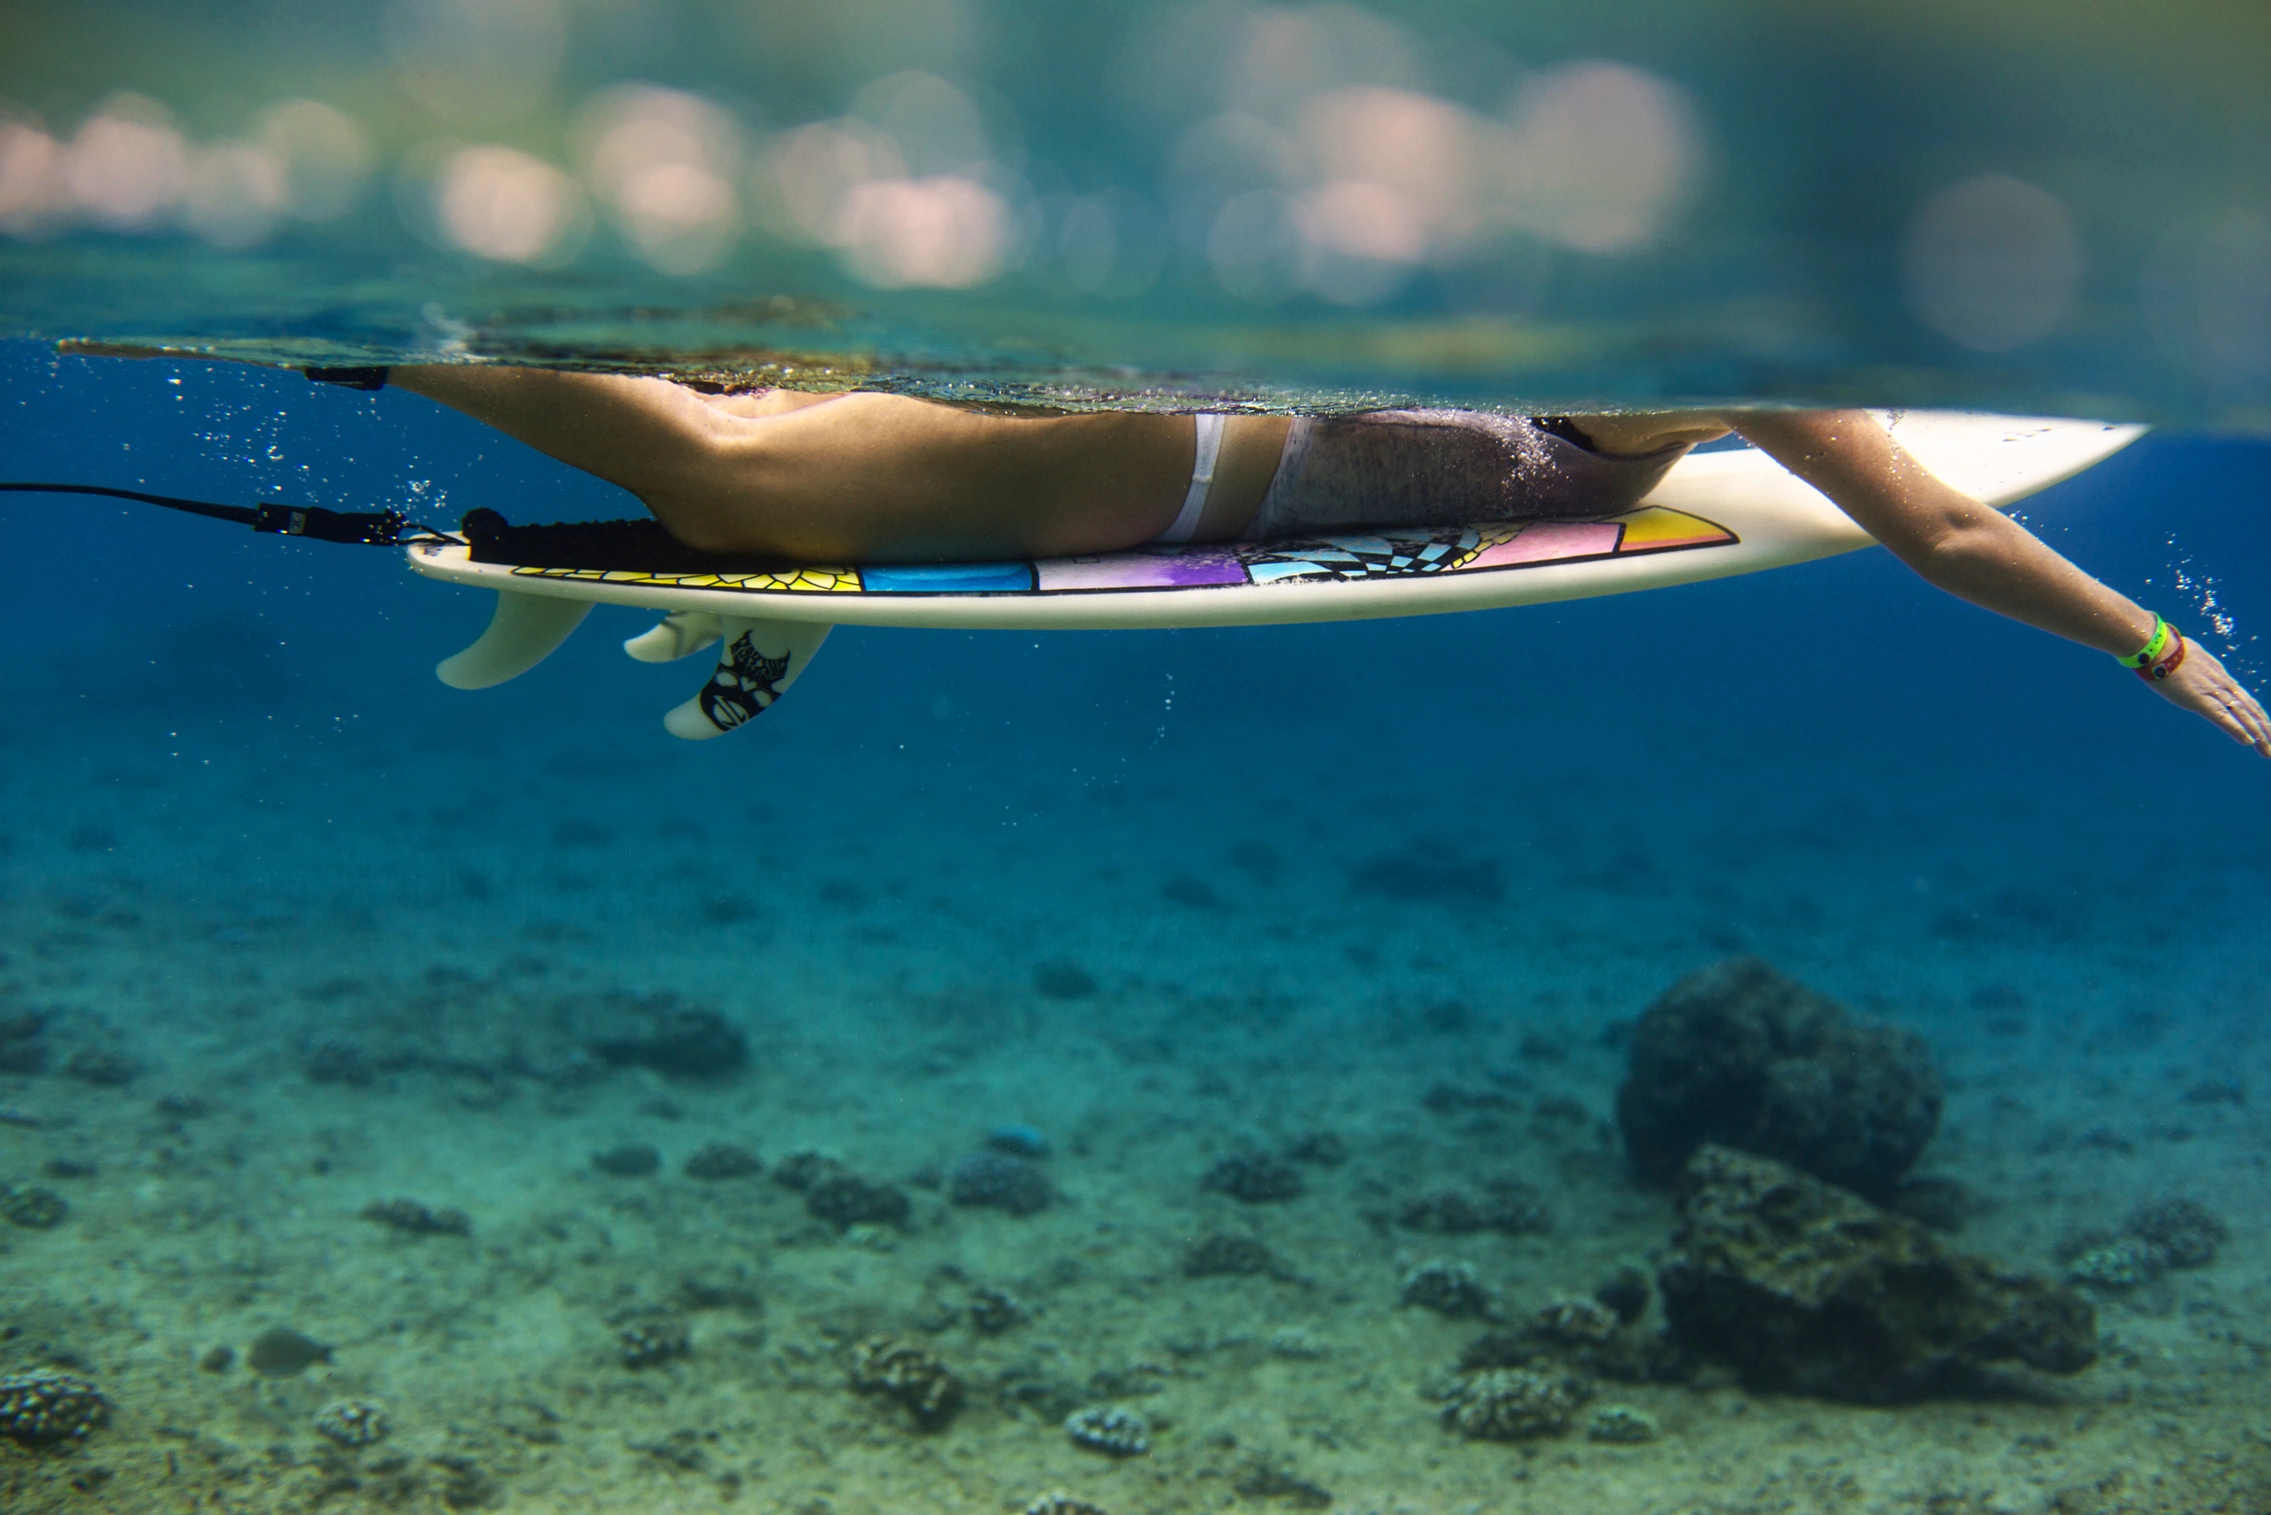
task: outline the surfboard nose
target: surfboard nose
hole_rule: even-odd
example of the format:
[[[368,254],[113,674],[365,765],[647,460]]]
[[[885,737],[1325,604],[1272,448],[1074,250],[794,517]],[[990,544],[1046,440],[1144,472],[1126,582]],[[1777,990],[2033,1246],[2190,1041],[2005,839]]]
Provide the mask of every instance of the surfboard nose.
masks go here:
[[[734,730],[771,707],[804,670],[832,628],[824,624],[717,617],[722,645],[719,661],[706,685],[693,697],[665,714],[665,730],[685,740],[707,740]]]

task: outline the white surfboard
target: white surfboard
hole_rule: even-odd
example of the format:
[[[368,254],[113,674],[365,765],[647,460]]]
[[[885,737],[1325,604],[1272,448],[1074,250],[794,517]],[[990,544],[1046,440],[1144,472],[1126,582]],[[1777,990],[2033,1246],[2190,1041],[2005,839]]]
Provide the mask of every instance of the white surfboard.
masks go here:
[[[673,572],[474,561],[469,546],[426,542],[408,548],[409,566],[427,577],[498,591],[497,612],[484,635],[437,670],[452,687],[483,688],[526,672],[562,642],[594,603],[663,610],[662,623],[624,645],[635,659],[665,662],[725,643],[709,684],[665,718],[672,734],[700,740],[735,728],[770,706],[802,672],[832,625],[1023,629],[1174,628],[1344,620],[1479,610],[1652,589],[1786,566],[1872,545],[1872,539],[1822,495],[1755,449],[1688,454],[1635,510],[1595,520],[1487,522],[1292,541],[1163,547],[1064,559],[935,565],[820,565],[764,572]],[[1949,485],[2000,509],[2094,465],[2143,434],[2142,426],[1932,411],[1880,415],[1900,444]]]

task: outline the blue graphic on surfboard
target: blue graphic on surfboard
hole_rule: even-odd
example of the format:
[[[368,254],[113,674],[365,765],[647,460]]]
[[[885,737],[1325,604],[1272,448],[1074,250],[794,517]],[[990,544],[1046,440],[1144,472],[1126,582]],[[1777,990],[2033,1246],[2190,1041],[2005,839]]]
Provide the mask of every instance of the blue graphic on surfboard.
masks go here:
[[[527,671],[559,645],[595,603],[633,605],[665,611],[662,623],[624,644],[635,659],[670,662],[722,642],[719,663],[701,692],[665,716],[666,730],[700,740],[743,726],[785,694],[835,624],[1035,630],[1192,627],[1357,619],[1497,608],[1658,588],[1781,567],[1871,545],[1873,540],[1830,502],[1761,453],[1746,449],[1689,454],[1635,510],[1600,519],[1485,522],[1276,542],[1167,547],[1039,561],[900,565],[821,565],[756,572],[680,572],[475,562],[466,545],[424,542],[409,548],[409,566],[426,577],[498,591],[497,610],[482,637],[436,670],[453,688],[485,688]],[[1901,445],[1948,484],[2000,509],[2099,462],[2139,436],[2144,428],[2071,420],[1910,411],[1880,416]]]

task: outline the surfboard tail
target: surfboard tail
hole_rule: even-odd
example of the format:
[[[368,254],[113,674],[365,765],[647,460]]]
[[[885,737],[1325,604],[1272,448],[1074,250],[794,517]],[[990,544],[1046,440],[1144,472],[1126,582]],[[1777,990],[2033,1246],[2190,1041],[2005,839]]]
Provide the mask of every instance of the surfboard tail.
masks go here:
[[[635,660],[657,664],[678,660],[701,651],[721,639],[722,631],[719,616],[701,611],[677,610],[667,613],[655,627],[624,642],[624,651]]]
[[[708,740],[735,730],[770,708],[800,676],[832,628],[826,624],[756,620],[722,616],[716,618],[722,645],[718,663],[706,685],[692,698],[666,713],[663,724],[670,734],[688,740]],[[645,636],[652,637],[666,628],[660,626]]]
[[[507,681],[535,667],[571,634],[592,608],[590,602],[500,590],[490,623],[476,642],[436,666],[436,675],[445,685],[462,690],[485,689]]]

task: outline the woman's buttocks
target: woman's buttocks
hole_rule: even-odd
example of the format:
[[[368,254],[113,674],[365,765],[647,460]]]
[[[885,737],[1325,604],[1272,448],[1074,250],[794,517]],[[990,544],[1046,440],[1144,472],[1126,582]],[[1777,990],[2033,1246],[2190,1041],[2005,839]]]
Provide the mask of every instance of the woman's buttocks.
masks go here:
[[[1603,456],[1522,417],[1451,410],[1410,410],[1295,422],[1269,492],[1244,535],[1256,540],[1384,526],[1452,524],[1471,521],[1589,516],[1627,510],[1651,489],[1686,449],[1675,447],[1635,457]]]

